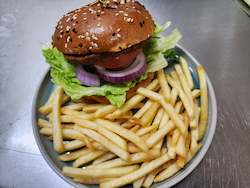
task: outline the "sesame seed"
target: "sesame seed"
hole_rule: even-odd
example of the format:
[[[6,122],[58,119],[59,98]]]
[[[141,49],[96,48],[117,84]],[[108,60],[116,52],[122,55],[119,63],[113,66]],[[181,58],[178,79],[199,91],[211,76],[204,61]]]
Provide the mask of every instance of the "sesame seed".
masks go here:
[[[102,25],[99,23],[97,23],[97,26],[100,27]]]
[[[132,17],[130,21],[132,23],[134,20]]]
[[[119,13],[123,13],[125,11],[119,11]]]
[[[125,21],[130,22],[131,20],[131,18],[127,18],[127,20]]]
[[[119,28],[118,27],[117,32],[120,32],[122,30]]]
[[[100,4],[99,2],[97,5],[98,7],[102,5]]]
[[[60,35],[59,38],[62,38],[63,36],[64,35]]]
[[[137,13],[141,13],[141,11],[139,10],[137,10]]]
[[[93,49],[92,45],[91,47],[90,45],[89,50]]]
[[[137,7],[134,6],[131,8],[135,9]]]
[[[119,13],[116,13],[115,16],[119,16]]]
[[[104,11],[101,11],[101,14],[104,14]]]
[[[149,38],[150,36],[148,33],[147,37]]]
[[[85,35],[88,36],[89,36],[89,32],[86,32]]]
[[[83,35],[79,35],[78,38],[84,39],[86,37]]]
[[[70,21],[70,17],[68,18],[67,18],[66,22],[69,22]]]
[[[125,0],[121,0],[120,3],[121,4],[125,4]]]
[[[94,35],[90,36],[93,38],[91,39],[98,40],[96,36]]]
[[[69,31],[70,30],[70,26],[66,26],[66,31]]]
[[[87,20],[87,18],[83,18],[83,20]]]
[[[88,13],[84,12],[83,15],[86,15]]]
[[[67,43],[66,42],[64,46],[65,46],[66,49],[67,47]]]
[[[128,14],[126,13],[124,13],[124,16],[128,16]]]
[[[66,40],[68,42],[70,42],[71,38],[69,35]]]
[[[90,37],[86,37],[86,40],[90,41],[92,39]]]
[[[75,23],[71,24],[74,26],[77,24]]]
[[[64,27],[62,25],[58,28],[62,29]]]
[[[77,19],[77,14],[74,14],[72,18],[73,18],[73,20]]]
[[[93,43],[93,47],[97,48],[99,46],[95,43]]]
[[[101,13],[101,10],[97,10],[98,13]]]
[[[118,33],[117,36],[119,38],[122,36]]]
[[[117,9],[118,7],[115,5],[114,4],[111,8]]]

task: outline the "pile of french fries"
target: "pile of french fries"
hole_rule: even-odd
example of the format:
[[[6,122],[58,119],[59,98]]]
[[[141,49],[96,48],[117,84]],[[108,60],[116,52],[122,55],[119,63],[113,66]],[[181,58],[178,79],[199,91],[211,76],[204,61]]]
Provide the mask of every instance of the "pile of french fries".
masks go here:
[[[202,66],[197,66],[197,71],[199,79],[199,89],[195,89],[192,77],[187,64],[184,58],[180,58],[180,63],[175,65],[173,70],[170,74],[165,74],[164,70],[158,71],[155,79],[145,88],[139,88],[136,95],[131,98],[119,109],[113,105],[101,104],[88,104],[78,101],[70,101],[69,97],[65,95],[62,87],[57,87],[48,100],[46,104],[39,108],[39,112],[44,115],[44,119],[37,119],[41,134],[46,136],[53,141],[54,150],[59,153],[58,159],[65,162],[73,162],[62,168],[63,174],[82,184],[100,184],[101,188],[119,187],[132,183],[134,188],[145,187],[150,187],[153,183],[162,181],[172,176],[185,166],[197,152],[201,146],[201,141],[206,130],[208,118],[208,97],[205,72]]]

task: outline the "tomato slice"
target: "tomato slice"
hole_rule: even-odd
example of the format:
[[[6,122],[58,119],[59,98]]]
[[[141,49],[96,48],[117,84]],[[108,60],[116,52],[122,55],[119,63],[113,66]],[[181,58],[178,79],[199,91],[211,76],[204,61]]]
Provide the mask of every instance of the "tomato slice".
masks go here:
[[[95,64],[105,68],[113,70],[120,70],[125,68],[132,64],[133,62],[137,56],[141,51],[141,49],[139,49],[126,53],[124,53],[120,55],[115,57],[107,58],[101,61],[102,62],[98,62]]]

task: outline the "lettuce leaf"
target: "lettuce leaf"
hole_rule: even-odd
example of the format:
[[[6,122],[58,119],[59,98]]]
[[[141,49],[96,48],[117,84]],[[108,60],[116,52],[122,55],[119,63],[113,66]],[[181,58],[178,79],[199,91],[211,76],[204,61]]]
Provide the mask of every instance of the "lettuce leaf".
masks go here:
[[[84,96],[90,96],[95,95],[102,96],[106,96],[111,103],[112,104],[118,107],[122,106],[126,99],[126,91],[133,87],[138,82],[147,78],[146,74],[143,75],[135,81],[122,84],[104,84],[99,87],[94,87],[82,86],[76,77],[75,71],[75,67],[71,64],[67,62],[62,53],[55,48],[49,48],[41,50],[42,51],[47,63],[52,67],[50,72],[53,83],[60,86],[64,88],[65,93],[73,99],[79,99]]]
[[[155,72],[163,68],[167,67],[168,63],[166,59],[165,60],[166,55],[165,55],[171,48],[172,50],[181,38],[182,36],[178,30],[174,29],[167,37],[160,35],[160,33],[170,26],[170,22],[168,22],[163,25],[156,25],[156,28],[154,33],[152,37],[147,43],[144,48],[144,52],[147,58],[148,64],[147,72]]]
[[[68,63],[63,54],[55,48],[50,47],[42,50],[42,51],[47,63],[51,65],[50,75],[51,73],[52,82],[63,87],[64,91],[68,95],[73,99],[79,99],[84,96],[91,96],[95,95],[100,96],[105,96],[110,102],[112,104],[120,108],[125,102],[126,98],[126,93],[129,89],[133,87],[139,82],[147,78],[147,72],[155,72],[161,69],[166,67],[168,64],[164,56],[168,50],[174,47],[181,37],[181,35],[178,30],[174,30],[171,34],[166,37],[161,36],[160,33],[164,31],[170,25],[170,21],[165,24],[163,25],[157,25],[154,33],[152,37],[145,46],[144,51],[148,61],[148,65],[146,73],[136,80],[122,84],[114,84],[104,83],[99,87],[93,87],[85,86],[81,85],[79,81],[76,77],[74,65]]]

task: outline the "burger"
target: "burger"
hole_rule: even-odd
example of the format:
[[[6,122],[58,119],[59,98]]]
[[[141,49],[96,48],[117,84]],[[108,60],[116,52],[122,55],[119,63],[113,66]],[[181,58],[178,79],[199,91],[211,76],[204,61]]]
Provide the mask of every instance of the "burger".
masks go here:
[[[149,12],[141,3],[131,0],[100,0],[65,14],[59,21],[52,37],[52,45],[43,49],[42,51],[47,63],[51,66],[50,72],[52,80],[55,84],[60,86],[64,89],[65,93],[73,99],[81,99],[87,102],[110,103],[118,107],[122,106],[126,100],[134,95],[138,87],[145,87],[151,82],[154,77],[154,72],[166,67],[168,65],[168,61],[176,57],[174,48],[176,44],[181,37],[180,33],[176,29],[165,38],[159,34],[170,25],[169,22],[161,26],[156,24]]]

